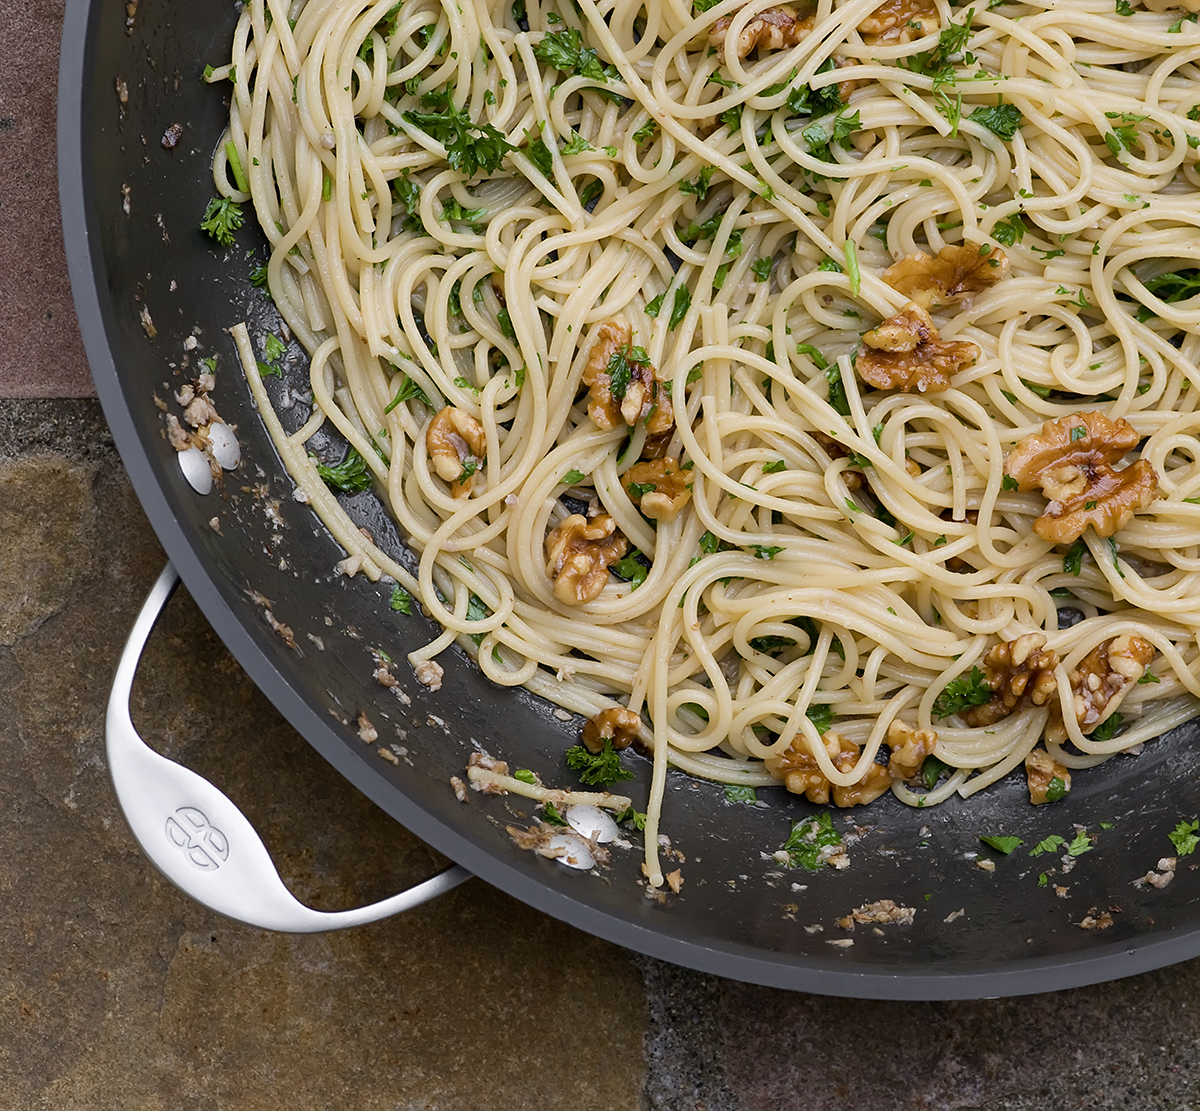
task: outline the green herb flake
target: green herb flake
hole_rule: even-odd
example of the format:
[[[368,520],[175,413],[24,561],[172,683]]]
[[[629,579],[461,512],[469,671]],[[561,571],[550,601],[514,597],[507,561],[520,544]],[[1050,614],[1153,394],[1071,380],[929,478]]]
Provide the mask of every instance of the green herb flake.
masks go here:
[[[752,804],[756,804],[758,800],[756,790],[753,786],[733,785],[727,785],[725,789],[725,796],[727,801],[732,802],[743,802]]]
[[[1058,835],[1051,835],[1038,843],[1029,851],[1028,856],[1032,857],[1036,857],[1056,851],[1060,847],[1066,844],[1066,839]]]
[[[391,610],[410,616],[412,615],[412,596],[400,584],[394,584],[389,601]]]
[[[517,780],[532,785],[537,785],[537,777],[533,771],[529,769],[518,769],[512,773],[512,777]]]
[[[566,751],[566,761],[569,768],[578,772],[582,783],[589,785],[605,785],[618,781],[632,778],[634,774],[622,765],[619,755],[613,748],[611,740],[606,740],[602,752],[594,754],[581,745],[574,746]]]
[[[1168,836],[1174,845],[1178,856],[1184,856],[1191,855],[1200,841],[1197,831],[1200,831],[1200,821],[1193,821],[1189,822],[1181,820]]]
[[[932,714],[939,718],[944,718],[973,706],[981,705],[990,699],[992,692],[985,673],[977,666],[973,666],[969,674],[961,675],[950,681],[938,696],[933,705]]]
[[[800,866],[810,871],[818,871],[827,857],[832,854],[823,851],[842,845],[842,838],[833,828],[831,816],[827,810],[793,824],[789,835],[781,849],[788,854],[790,867]]]
[[[979,840],[986,845],[1005,855],[1009,855],[1018,847],[1024,843],[1021,838],[1014,836],[992,835],[980,835]]]

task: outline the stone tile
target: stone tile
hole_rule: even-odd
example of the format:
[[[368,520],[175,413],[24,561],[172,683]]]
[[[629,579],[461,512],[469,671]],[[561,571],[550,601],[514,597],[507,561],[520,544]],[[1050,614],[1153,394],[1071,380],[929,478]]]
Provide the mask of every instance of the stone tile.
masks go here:
[[[58,56],[63,12],[63,0],[0,0],[0,27],[4,27],[5,45],[0,54],[0,139],[5,153],[0,165],[0,299],[0,397],[87,397],[95,395],[75,317],[66,269],[59,210],[55,152]]]
[[[723,981],[719,1010],[722,1086],[738,1095],[732,1102],[709,1101],[707,1111],[868,1111],[1024,1111],[1036,1108],[1085,1108],[1091,1111],[1193,1107],[1200,1084],[1200,1008],[1194,1003],[1200,983],[1200,960],[1106,985],[1017,999],[938,1003],[864,1002],[786,993]],[[1176,1097],[1192,1092],[1192,1103]]]
[[[234,924],[193,903],[160,878],[133,843],[111,793],[103,762],[103,707],[120,643],[163,559],[119,466],[99,448],[81,462],[66,435],[57,453],[21,452],[0,426],[0,630],[0,780],[6,788],[0,830],[0,1108],[93,1111],[97,1108],[275,1110],[321,1108],[464,1111],[556,1105],[568,1090],[573,1109],[637,1109],[644,1080],[642,1043],[647,1020],[641,976],[627,953],[539,914],[477,880],[406,916],[345,933],[290,938]],[[437,868],[435,855],[330,770],[243,676],[184,592],[179,593],[155,633],[135,689],[133,717],[144,734],[220,784],[255,821],[293,891],[316,906],[349,906],[383,896]],[[18,404],[31,414],[8,425],[35,424],[58,406]],[[10,587],[30,573],[34,583],[24,595]],[[54,426],[72,428],[69,404]],[[23,442],[40,449],[45,438],[28,433]]]

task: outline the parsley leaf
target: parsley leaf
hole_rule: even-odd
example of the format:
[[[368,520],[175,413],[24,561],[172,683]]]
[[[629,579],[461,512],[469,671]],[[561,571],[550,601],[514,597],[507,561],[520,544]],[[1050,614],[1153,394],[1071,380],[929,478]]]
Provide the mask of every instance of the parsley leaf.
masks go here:
[[[573,27],[564,30],[548,33],[534,48],[534,54],[540,60],[566,74],[576,73],[600,84],[621,81],[620,73],[613,65],[600,63],[596,49],[582,47],[581,32]],[[609,90],[599,90],[601,95],[617,103],[624,103],[624,98],[617,93]]]
[[[469,115],[449,105],[443,112],[406,111],[402,114],[404,119],[427,134],[446,148],[448,166],[472,178],[481,170],[490,173],[499,169],[508,153],[516,149],[491,123],[475,124]]]
[[[576,485],[587,477],[584,473],[576,469],[571,469],[564,474],[560,480],[560,482],[570,486]]]
[[[668,328],[673,331],[684,318],[691,304],[692,297],[690,289],[686,285],[677,287],[675,292],[672,311],[669,319]]]
[[[398,584],[394,584],[391,594],[389,602],[391,610],[411,616],[412,612],[411,604],[412,600],[411,596],[408,591]]]
[[[793,824],[789,835],[782,848],[788,854],[790,867],[800,866],[811,871],[818,871],[823,863],[822,850],[842,845],[842,838],[833,828],[831,817],[828,810]]]
[[[199,228],[223,246],[230,246],[234,241],[234,234],[243,224],[243,212],[240,204],[221,197],[214,197],[209,201]]]
[[[1058,835],[1052,835],[1039,842],[1028,854],[1031,857],[1037,857],[1046,853],[1053,852],[1059,847],[1067,843],[1065,839]]]
[[[619,755],[613,748],[611,740],[606,740],[602,752],[594,754],[581,745],[574,746],[566,751],[566,761],[569,768],[578,772],[582,783],[589,785],[605,785],[621,780],[633,778],[633,774],[621,764]]]
[[[332,465],[317,463],[317,471],[320,478],[329,486],[347,493],[360,493],[372,487],[373,476],[364,459],[354,447],[350,445],[344,458],[339,463]]]
[[[961,675],[950,681],[936,699],[932,709],[933,716],[943,718],[973,706],[981,705],[990,699],[992,692],[985,673],[977,666],[973,666],[969,675]]]
[[[981,106],[971,113],[968,119],[985,127],[1004,140],[1011,141],[1024,122],[1020,109],[1014,105],[1004,103],[994,106]]]
[[[610,564],[609,569],[621,579],[631,583],[631,591],[636,589],[646,580],[648,573],[648,568],[638,557],[643,555],[636,549],[620,560]]]
[[[942,775],[951,771],[951,766],[932,754],[925,758],[920,769],[920,778],[927,790],[933,790]]]
[[[1070,789],[1062,778],[1055,776],[1051,778],[1046,790],[1046,802],[1051,803],[1058,802],[1068,794]]]
[[[432,403],[421,387],[410,377],[406,374],[401,374],[401,380],[400,385],[395,396],[384,409],[385,414],[392,412],[399,404],[410,399],[416,399],[432,409]]]
[[[1119,712],[1115,712],[1096,727],[1091,734],[1092,740],[1105,741],[1110,740],[1119,732],[1124,720],[1123,715]]]
[[[1087,550],[1086,543],[1081,539],[1075,541],[1064,557],[1063,562],[1063,572],[1076,576],[1080,574],[1083,556]]]
[[[842,416],[850,416],[850,409],[843,382],[841,368],[837,363],[828,366],[825,372],[828,383],[828,402],[835,412]]]
[[[725,789],[725,796],[728,802],[746,802],[752,804],[757,803],[757,793],[755,788],[751,786],[731,785],[727,785]]]
[[[979,840],[988,846],[1005,855],[1011,854],[1016,848],[1024,843],[1021,838],[1014,836],[990,835],[980,835]]]
[[[552,802],[546,801],[543,806],[543,819],[547,824],[566,827],[568,823]]]
[[[1173,831],[1168,835],[1174,846],[1178,856],[1190,855],[1195,849],[1200,840],[1196,833],[1200,828],[1200,821],[1187,822],[1181,820]]]
[[[1073,857],[1076,857],[1090,851],[1094,846],[1092,839],[1085,829],[1079,829],[1074,838],[1066,847],[1066,852]]]
[[[643,812],[637,811],[632,805],[614,817],[618,823],[631,822],[638,831],[644,830],[647,814]]]

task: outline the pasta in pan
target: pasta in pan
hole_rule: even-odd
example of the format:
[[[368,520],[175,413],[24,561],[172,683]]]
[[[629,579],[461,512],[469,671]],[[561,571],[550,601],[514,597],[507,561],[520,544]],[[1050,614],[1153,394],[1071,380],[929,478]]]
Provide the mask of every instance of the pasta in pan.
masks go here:
[[[657,837],[667,766],[743,788],[780,782],[813,800],[853,806],[889,790],[914,806],[972,794],[1025,765],[1035,803],[1062,797],[1071,775],[1196,716],[1200,691],[1200,467],[1197,456],[1200,331],[1200,26],[1191,12],[1109,0],[948,5],[942,0],[821,0],[813,10],[755,0],[517,0],[250,1],[241,12],[229,61],[206,76],[232,82],[229,129],[214,158],[220,205],[251,204],[272,248],[265,279],[285,322],[311,356],[312,416],[287,433],[259,376],[251,335],[235,330],[248,380],[289,471],[347,552],[346,571],[394,578],[445,630],[409,659],[433,683],[436,656],[458,638],[491,681],[527,688],[589,719],[588,748],[608,754],[636,735],[654,757],[646,831],[648,880],[660,886]],[[363,537],[339,504],[304,445],[326,421],[344,437],[421,560],[416,577]]]

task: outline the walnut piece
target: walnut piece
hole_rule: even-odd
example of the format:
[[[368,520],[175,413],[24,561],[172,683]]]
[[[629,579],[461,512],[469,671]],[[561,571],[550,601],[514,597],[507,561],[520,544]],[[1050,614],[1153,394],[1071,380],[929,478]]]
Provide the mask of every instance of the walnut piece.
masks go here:
[[[583,373],[583,383],[589,387],[588,415],[599,428],[609,431],[622,422],[629,427],[645,420],[647,435],[659,435],[670,430],[674,423],[670,396],[663,387],[656,370],[646,359],[644,351],[631,344],[632,329],[623,316],[603,323],[598,330]],[[618,380],[614,391],[614,375]]]
[[[636,736],[642,724],[640,716],[627,708],[619,707],[610,707],[584,722],[581,739],[586,748],[594,754],[602,752],[607,742],[611,742],[613,750],[620,750],[628,747]]]
[[[470,413],[449,405],[434,416],[426,431],[426,446],[432,460],[435,472],[444,480],[450,483],[452,496],[458,498],[469,494],[474,484],[474,476],[486,455],[486,443],[482,425]]]
[[[915,908],[903,907],[889,899],[884,899],[858,907],[849,915],[851,929],[855,922],[881,925],[890,924],[912,925],[916,912]],[[838,920],[840,925],[843,920]]]
[[[1034,529],[1041,538],[1056,543],[1071,543],[1079,539],[1090,524],[1099,537],[1111,537],[1128,523],[1137,510],[1148,507],[1158,495],[1158,475],[1148,460],[1139,460],[1120,472],[1112,466],[1136,446],[1140,437],[1123,417],[1114,421],[1096,410],[1044,422],[1041,432],[1026,437],[1010,452],[1005,465],[1006,473],[1018,482],[1018,490],[1025,492],[1040,486],[1049,503],[1043,515],[1035,520]]]
[[[615,522],[610,515],[602,513],[590,519],[578,514],[571,515],[546,536],[547,573],[554,581],[554,593],[559,600],[571,606],[592,601],[600,594],[608,580],[607,566],[625,556],[628,548],[627,539],[617,531]]]
[[[891,779],[911,780],[916,777],[926,757],[932,754],[936,747],[938,736],[936,731],[929,729],[918,729],[899,719],[895,719],[889,724],[886,741],[893,751],[887,768]]]
[[[987,254],[980,254],[980,248],[970,244],[944,246],[934,258],[922,251],[903,258],[884,271],[883,279],[899,293],[927,309],[957,303],[969,304],[974,295],[991,287],[1009,274],[1009,260],[1002,250],[993,247]]]
[[[807,741],[799,734],[783,754],[766,758],[765,765],[769,773],[783,782],[788,792],[805,795],[812,803],[825,804],[832,800],[837,807],[847,807],[873,802],[890,788],[891,777],[884,766],[872,763],[858,782],[848,786],[832,786],[809,751]],[[826,751],[838,771],[847,771],[856,763],[860,752],[859,746],[830,729],[822,738]]]
[[[621,478],[621,484],[644,515],[652,520],[663,521],[673,520],[687,504],[691,496],[691,473],[681,470],[677,460],[668,456],[662,458],[635,463]]]
[[[815,16],[811,15],[800,21],[795,9],[787,5],[766,8],[751,18],[738,36],[735,50],[737,59],[744,58],[757,48],[765,50],[778,50],[797,45],[810,33],[815,25]],[[733,21],[733,13],[720,17],[709,32],[709,44],[722,51],[723,58],[728,56],[727,32]]]
[[[932,33],[940,27],[937,10],[933,0],[885,0],[873,13],[860,22],[858,29],[867,45],[888,44],[903,44]]]
[[[989,726],[1008,716],[1020,706],[1031,703],[1036,706],[1047,705],[1057,688],[1054,671],[1060,660],[1054,651],[1045,649],[1046,637],[1041,633],[1027,633],[1011,641],[994,645],[983,657],[984,671],[993,694],[987,702],[962,711],[961,716],[966,724],[976,728]]]
[[[1070,791],[1071,785],[1070,771],[1063,765],[1056,761],[1043,749],[1034,749],[1026,757],[1025,764],[1027,783],[1031,804],[1038,805],[1057,800]],[[1062,788],[1054,800],[1048,798],[1048,789],[1055,778],[1061,782]]]
[[[1090,652],[1070,674],[1074,711],[1082,732],[1088,734],[1113,714],[1129,691],[1144,675],[1156,652],[1152,644],[1143,638],[1126,634],[1100,644]],[[1062,717],[1060,704],[1056,698],[1051,706],[1051,714],[1045,732],[1047,739],[1060,743],[1068,737]]]
[[[899,389],[903,391],[937,392],[948,389],[952,375],[978,358],[981,350],[973,343],[941,340],[929,314],[921,305],[910,301],[901,312],[864,334],[856,364],[857,373],[863,380],[879,389]]]

